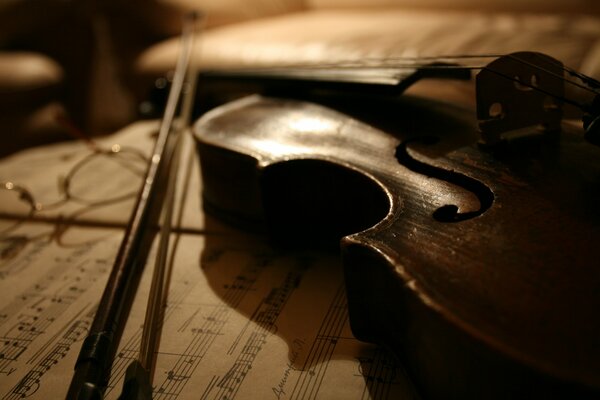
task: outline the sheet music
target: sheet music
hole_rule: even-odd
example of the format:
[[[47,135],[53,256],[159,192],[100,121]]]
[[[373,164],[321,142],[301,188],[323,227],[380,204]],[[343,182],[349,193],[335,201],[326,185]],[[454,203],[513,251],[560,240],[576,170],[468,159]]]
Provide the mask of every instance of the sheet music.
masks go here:
[[[377,346],[358,341],[351,335],[340,261],[336,255],[311,252],[286,252],[271,247],[265,239],[226,227],[201,213],[199,191],[190,191],[182,198],[184,221],[194,215],[196,222],[173,235],[175,253],[173,273],[153,384],[155,399],[311,399],[320,398],[367,399],[416,398],[402,367],[391,353]],[[0,306],[0,399],[32,399],[65,398],[81,343],[87,334],[123,233],[121,228],[75,224],[62,227],[60,218],[51,222],[27,221],[10,232],[10,241],[2,240],[0,264],[0,292],[3,300]],[[130,361],[137,357],[152,268],[146,268],[113,367],[105,398],[116,399],[121,392],[123,375]],[[196,162],[183,162],[182,179],[198,179]],[[0,230],[15,223],[13,219],[0,220]],[[18,158],[9,160],[16,169]],[[31,178],[27,184],[36,185]]]
[[[59,188],[61,181],[75,165],[90,154],[92,150],[82,141],[65,142],[26,150],[0,161],[0,181],[10,181],[23,186],[30,190],[35,199],[44,205],[57,203],[63,196]],[[101,221],[121,225],[127,222],[134,198],[125,201],[101,207],[97,207],[87,210],[84,204],[75,201],[71,201],[38,213],[37,218],[55,219],[58,215],[67,215],[72,216],[76,219],[96,222]],[[98,148],[107,149],[114,144],[118,144],[124,147],[139,150],[142,154],[149,155],[152,149],[153,135],[159,127],[157,121],[144,121],[132,125],[113,135],[95,141]],[[95,197],[101,198],[105,194],[109,196],[114,187],[119,184],[119,175],[112,176],[107,179],[102,170],[88,170],[85,177],[91,186],[89,190],[93,192]],[[11,204],[6,202],[0,211],[10,214],[20,214],[21,209],[10,208]]]

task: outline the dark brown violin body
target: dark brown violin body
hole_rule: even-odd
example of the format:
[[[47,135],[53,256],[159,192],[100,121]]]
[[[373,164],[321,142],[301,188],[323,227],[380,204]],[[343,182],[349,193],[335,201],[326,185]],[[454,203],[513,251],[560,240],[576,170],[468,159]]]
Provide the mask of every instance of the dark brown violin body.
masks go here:
[[[423,99],[340,101],[323,104],[253,95],[213,110],[198,121],[195,128],[203,175],[203,195],[207,209],[226,219],[247,225],[266,226],[278,241],[298,246],[341,244],[352,330],[358,339],[389,345],[401,356],[424,398],[591,398],[600,396],[600,150],[584,140],[581,128],[564,124],[562,131],[534,137],[484,151],[479,144],[474,113]]]

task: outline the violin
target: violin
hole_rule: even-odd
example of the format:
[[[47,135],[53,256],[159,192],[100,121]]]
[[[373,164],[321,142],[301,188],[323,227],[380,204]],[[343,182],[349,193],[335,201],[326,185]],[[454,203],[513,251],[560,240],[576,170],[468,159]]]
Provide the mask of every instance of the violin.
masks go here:
[[[204,203],[208,212],[239,225],[267,230],[283,246],[341,248],[352,332],[360,340],[387,345],[399,355],[424,398],[600,398],[600,390],[600,196],[600,149],[597,145],[598,109],[597,82],[565,69],[558,61],[538,53],[523,52],[497,58],[477,74],[477,112],[429,99],[406,96],[382,96],[369,90],[353,95],[323,95],[357,82],[333,79],[335,74],[295,70],[282,81],[305,89],[312,72],[318,94],[252,95],[215,108],[196,121],[194,132],[201,163]],[[583,105],[584,127],[562,120],[561,105],[577,103],[565,93],[565,71],[590,92],[593,100]],[[423,76],[461,76],[467,69],[436,63],[396,73],[393,93],[398,94]],[[237,73],[234,79],[282,83],[281,71]],[[372,74],[357,78],[364,87],[373,86]],[[212,77],[223,82],[233,75]]]

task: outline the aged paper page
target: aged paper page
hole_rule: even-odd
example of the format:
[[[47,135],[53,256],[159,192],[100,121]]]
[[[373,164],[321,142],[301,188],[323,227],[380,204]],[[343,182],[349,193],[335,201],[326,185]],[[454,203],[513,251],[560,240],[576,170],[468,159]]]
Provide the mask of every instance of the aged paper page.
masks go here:
[[[203,235],[187,234],[175,236],[176,258],[154,381],[154,399],[180,398],[227,399],[273,398],[278,399],[332,398],[357,399],[413,398],[413,392],[398,361],[384,349],[356,341],[350,332],[341,267],[336,256],[316,253],[281,253],[256,238],[239,233]],[[64,398],[81,342],[86,335],[121,236],[118,230],[74,228],[64,236],[64,245],[53,241],[29,245],[11,260],[13,267],[0,282],[4,300],[0,315],[0,399],[29,398],[33,399]],[[151,270],[147,268],[114,364],[106,398],[115,399],[120,394],[124,372],[130,361],[137,357]],[[27,232],[40,232],[51,227],[47,224],[31,225]]]
[[[98,224],[113,226],[123,226],[128,222],[137,192],[141,186],[159,125],[159,120],[135,122],[112,135],[95,139],[92,145],[79,141],[66,142],[25,150],[0,161],[0,182],[11,182],[26,189],[42,208],[34,214],[36,220],[61,220],[75,223]],[[186,197],[186,209],[181,228],[198,231],[203,229],[202,219],[197,210],[201,209],[200,174],[192,139],[186,133],[183,144],[184,156],[181,163],[181,172],[178,177],[184,190],[179,194]],[[27,214],[28,209],[24,204],[0,191],[0,216],[14,217]],[[120,157],[99,156],[91,157],[96,152],[107,152],[118,145]]]
[[[264,238],[238,231],[203,214],[201,202],[199,168],[189,136],[181,165],[178,207],[181,212],[177,232],[172,235],[174,250],[173,272],[153,383],[154,398],[159,399],[413,399],[415,395],[402,367],[391,353],[377,346],[357,341],[350,332],[341,263],[337,255],[312,252],[285,252],[271,247]],[[121,239],[133,200],[128,199],[108,205],[86,207],[74,201],[69,201],[52,210],[42,211],[27,219],[19,218],[19,210],[10,208],[7,202],[0,206],[0,294],[0,399],[44,399],[65,397],[82,341],[87,335]],[[66,143],[24,152],[1,162],[1,179],[11,179],[28,188],[36,197],[48,202],[55,196],[58,178],[83,156],[75,151],[90,151],[79,143]],[[116,399],[121,392],[123,375],[130,361],[137,357],[154,257],[151,253],[112,370],[112,375],[106,391],[106,399]],[[134,124],[113,136],[103,139],[106,143],[119,142],[149,152],[156,121]],[[93,192],[106,177],[98,172],[87,189]],[[99,192],[113,188],[110,183]]]

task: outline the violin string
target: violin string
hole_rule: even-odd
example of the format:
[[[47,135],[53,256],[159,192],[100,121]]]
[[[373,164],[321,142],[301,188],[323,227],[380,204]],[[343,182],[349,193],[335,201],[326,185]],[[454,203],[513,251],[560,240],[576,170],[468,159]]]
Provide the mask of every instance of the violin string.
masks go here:
[[[567,70],[565,66],[560,62],[549,57],[544,57],[541,61],[552,64],[562,70],[562,75],[542,67],[537,64],[533,63],[511,54],[506,56],[536,70],[541,71],[559,79],[566,83],[568,83],[597,95],[599,94],[593,88],[579,84],[579,83],[565,78],[564,74]],[[522,82],[518,77],[511,77],[486,65],[485,69],[498,75],[508,80],[519,83],[519,84],[530,88],[554,98],[562,102],[570,104],[584,111],[589,111],[590,105],[581,103],[575,100],[569,98],[564,95],[558,95],[541,88],[533,83]]]
[[[571,68],[567,67],[565,67],[565,71],[569,74],[578,78],[582,81],[586,83],[589,87],[593,89],[595,93],[598,93],[595,89],[598,88],[600,89],[600,81],[590,76],[581,73]]]
[[[253,70],[258,69],[263,70],[282,69],[294,67],[297,68],[317,68],[343,66],[350,66],[363,67],[367,65],[374,67],[381,66],[386,66],[382,63],[393,62],[390,66],[396,66],[398,61],[404,62],[413,61],[431,61],[442,62],[447,61],[451,62],[460,59],[474,59],[479,58],[483,59],[490,58],[498,58],[502,56],[493,54],[471,55],[461,54],[463,55],[439,56],[414,56],[416,57],[405,56],[381,58],[363,58],[360,60],[345,59],[329,62],[321,62],[315,63],[311,62],[301,63],[296,62],[286,64],[284,63],[277,66],[270,66],[254,68],[239,68],[236,70]],[[414,63],[404,65],[416,66],[431,65]],[[376,63],[374,66],[370,63]]]
[[[581,80],[584,84],[567,79],[563,76],[533,63],[527,61],[513,54],[504,55],[494,54],[473,55],[463,54],[450,56],[401,57],[391,58],[389,60],[429,60],[441,62],[446,61],[453,61],[458,59],[489,58],[499,58],[505,56],[543,72],[547,73],[560,79],[567,83],[596,94],[600,94],[589,82],[593,83],[595,86],[600,87],[600,82],[592,77],[586,75],[566,66],[561,62],[550,57],[544,59],[543,61],[547,63],[552,63],[563,71]],[[465,66],[465,69],[487,69],[487,65]],[[429,64],[411,64],[418,68],[427,67]],[[431,64],[431,68],[444,68],[447,66]],[[455,66],[459,68],[462,66]]]
[[[517,82],[522,85],[528,87],[553,98],[565,103],[570,104],[584,111],[587,111],[588,106],[579,102],[575,100],[570,99],[563,95],[558,95],[556,94],[541,88],[538,86],[525,82],[523,82],[502,72],[496,70],[492,68],[486,68],[487,70],[500,76],[510,81]]]
[[[383,59],[369,58],[359,60],[343,60],[326,63],[303,63],[283,64],[279,66],[244,68],[240,68],[229,70],[230,72],[248,74],[256,73],[263,74],[276,72],[287,73],[289,68],[304,69],[321,69],[328,68],[351,69],[363,69],[367,67],[371,69],[390,69],[394,68],[433,69],[478,70],[490,69],[488,65],[452,65],[434,64],[464,59],[474,59],[497,58],[503,55],[491,54],[477,55],[462,54],[449,56],[399,57],[391,57]],[[600,92],[594,89],[590,83],[597,83],[600,88],[600,83],[593,78],[565,66],[556,60],[549,58],[543,60],[548,63],[552,62],[564,72],[581,80],[583,84],[567,78],[563,74],[559,74],[514,55],[504,55],[510,57],[514,60],[555,77],[566,83],[596,95],[600,95]],[[528,85],[511,77],[499,74],[507,79],[521,83],[534,89],[539,89],[532,85]],[[583,107],[577,101],[565,99],[578,107]],[[559,98],[560,96],[549,94],[554,97]],[[426,64],[421,61],[431,61]]]
[[[367,66],[374,69],[379,68],[409,68],[422,69],[424,68],[433,69],[479,70],[491,68],[487,65],[447,65],[431,63],[394,63],[375,65],[370,65],[359,62],[355,62],[355,64],[350,63],[344,64],[329,64],[328,67],[357,68],[363,68]],[[588,85],[582,84],[576,81],[565,78],[565,76],[554,72],[516,56],[508,55],[514,60],[527,65],[533,68],[562,80],[566,83],[597,95],[600,93]],[[576,77],[585,82],[588,80],[594,81],[594,79],[571,69],[564,67],[562,63],[556,61],[556,66],[560,68],[563,72],[567,72],[571,74],[576,74]],[[426,57],[420,59],[422,60],[429,60],[437,62],[452,62],[454,57]],[[494,56],[468,56],[464,55],[455,57],[454,59],[485,58]],[[419,61],[417,58],[411,58],[408,60],[414,60]],[[402,61],[399,57],[397,61]],[[319,68],[318,65],[313,68]],[[509,80],[515,80],[513,77]]]
[[[587,79],[594,80],[594,79],[565,66],[560,62],[551,58],[546,58],[542,61],[549,63],[552,63],[556,66],[562,70],[563,74],[559,74],[554,72],[516,56],[510,54],[508,57],[533,68],[546,73],[557,78],[562,80],[566,83],[573,85],[584,90],[586,90],[597,95],[600,93],[593,88],[588,85],[587,86],[583,84],[568,79],[564,77],[564,73],[566,72],[571,74],[572,72],[576,73],[578,78],[583,81],[583,78]]]

